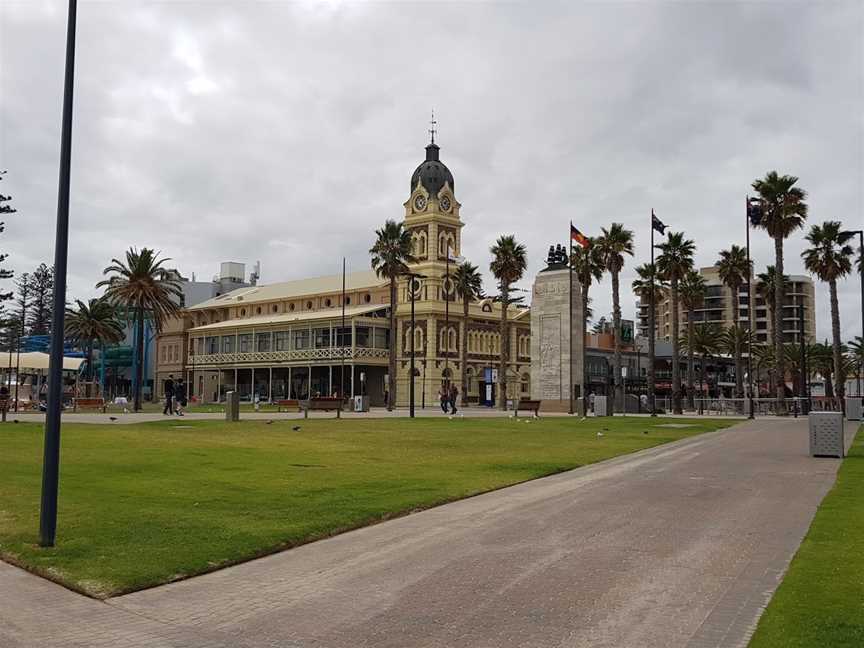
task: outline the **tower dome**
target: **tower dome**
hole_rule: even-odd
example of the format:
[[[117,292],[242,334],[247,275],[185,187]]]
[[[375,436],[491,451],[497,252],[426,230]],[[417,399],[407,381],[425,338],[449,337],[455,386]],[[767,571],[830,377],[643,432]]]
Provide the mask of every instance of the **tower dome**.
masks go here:
[[[419,181],[431,196],[436,196],[445,183],[449,183],[451,190],[454,190],[454,181],[452,173],[449,170],[439,159],[439,148],[433,141],[426,146],[426,159],[416,169],[411,178],[411,184],[410,191],[414,191]]]

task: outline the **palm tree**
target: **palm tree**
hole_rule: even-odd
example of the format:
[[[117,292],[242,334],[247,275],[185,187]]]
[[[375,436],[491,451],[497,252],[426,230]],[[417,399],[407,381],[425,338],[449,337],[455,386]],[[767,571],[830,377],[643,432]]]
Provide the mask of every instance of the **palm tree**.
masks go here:
[[[689,334],[682,342],[686,345],[689,354],[698,354],[700,358],[700,398],[705,398],[701,388],[706,382],[706,365],[708,359],[715,356],[719,353],[723,331],[719,324],[712,322],[703,322],[694,328],[692,335]]]
[[[570,260],[574,273],[581,286],[582,318],[580,329],[582,336],[581,353],[581,363],[583,370],[581,379],[582,385],[581,389],[583,414],[587,411],[587,390],[589,385],[588,366],[586,356],[586,343],[585,336],[589,315],[591,311],[589,293],[592,282],[600,282],[605,267],[595,237],[590,237],[587,248],[579,246],[574,249]]]
[[[763,216],[759,226],[764,228],[774,240],[775,254],[775,268],[777,275],[782,277],[784,269],[783,243],[794,231],[803,227],[807,216],[806,192],[799,187],[794,186],[798,180],[796,176],[784,175],[780,176],[776,171],[770,171],[764,178],[755,180],[752,184],[753,189],[759,194],[763,209]],[[784,284],[776,285],[774,297],[774,339],[777,412],[782,411],[785,394],[785,384],[783,366],[782,314],[784,297]]]
[[[694,367],[693,360],[694,354],[692,341],[695,327],[695,310],[704,304],[707,288],[704,278],[696,270],[689,270],[682,279],[679,288],[682,305],[687,312],[687,327],[688,349],[687,372],[688,396],[688,408],[694,409]]]
[[[765,344],[759,344],[752,347],[754,364],[756,373],[755,380],[754,397],[759,397],[760,391],[760,378],[763,370],[766,370],[770,375],[773,371],[774,357],[774,349]]]
[[[750,336],[749,327],[733,324],[723,331],[723,336],[721,342],[721,346],[724,352],[734,357],[735,364],[736,386],[736,397],[740,398],[744,398],[743,381],[743,372],[741,352],[742,348],[748,343]]]
[[[369,251],[371,257],[371,266],[379,277],[389,279],[390,289],[389,329],[390,342],[389,347],[388,387],[387,410],[392,411],[396,401],[396,375],[397,353],[396,313],[398,300],[397,285],[399,277],[409,271],[408,264],[417,261],[412,253],[413,247],[411,233],[405,229],[403,223],[388,218],[382,228],[376,231],[376,241]]]
[[[777,336],[775,328],[776,324],[775,313],[775,296],[778,291],[778,286],[784,286],[790,282],[789,275],[784,275],[779,279],[774,265],[769,265],[764,272],[758,274],[756,290],[758,295],[762,298],[766,306],[768,331],[773,345],[773,341]],[[770,388],[772,392],[776,392],[775,385],[782,384],[782,380],[778,379],[775,373],[776,363],[772,361],[769,377]]]
[[[646,263],[636,268],[637,277],[632,283],[632,289],[640,301],[655,309],[662,300],[666,284],[656,275],[656,265]],[[649,370],[648,372],[649,394],[655,394],[656,381],[655,360],[655,347],[656,333],[653,329],[648,331],[648,339]],[[653,413],[656,404],[652,401],[649,405]],[[653,319],[656,323],[656,311]],[[653,289],[653,300],[652,297],[652,287]]]
[[[826,221],[821,225],[813,225],[805,238],[812,247],[802,252],[805,268],[821,280],[829,284],[830,304],[832,327],[833,357],[834,371],[836,378],[836,398],[840,407],[844,408],[844,397],[845,385],[841,347],[839,307],[837,292],[837,280],[850,273],[852,269],[853,248],[848,242],[855,236],[850,232],[842,230],[842,223],[838,221]]]
[[[624,228],[621,223],[612,223],[609,229],[601,228],[602,233],[597,239],[596,244],[598,252],[603,260],[606,270],[610,272],[612,280],[613,322],[614,347],[613,362],[615,396],[614,401],[614,407],[623,406],[623,388],[621,372],[621,320],[619,276],[624,264],[624,254],[633,255],[633,232]]]
[[[679,358],[679,314],[678,309],[679,283],[693,266],[693,257],[695,250],[695,244],[692,240],[684,238],[683,232],[669,232],[667,240],[657,245],[660,253],[656,260],[658,275],[670,284],[672,320],[672,329],[673,361],[672,365],[673,383],[673,413],[681,414],[681,382]]]
[[[127,315],[132,314],[136,323],[136,338],[137,346],[135,366],[134,410],[141,410],[141,392],[143,381],[144,325],[145,318],[149,317],[157,333],[161,331],[165,320],[178,314],[183,295],[178,273],[163,267],[169,258],[158,259],[160,253],[148,248],[142,248],[140,252],[134,246],[125,253],[125,262],[114,258],[111,265],[102,270],[109,277],[97,283],[96,287],[106,287],[105,298],[113,304],[125,307]]]
[[[833,385],[834,371],[833,347],[826,342],[817,342],[809,346],[808,351],[808,364],[809,368],[812,372],[817,373],[823,378],[825,395],[828,398],[833,399],[835,394]]]
[[[733,296],[732,310],[733,314],[733,322],[737,324],[740,318],[739,293],[741,286],[746,283],[748,287],[748,315],[752,310],[753,306],[749,289],[753,266],[752,261],[748,261],[746,249],[733,244],[728,250],[722,250],[719,254],[719,258],[715,265],[720,279],[730,290]],[[741,355],[742,351],[739,345],[730,350],[730,354],[734,356],[736,380],[736,397],[740,398],[744,395],[741,366]],[[748,317],[748,329],[752,319]],[[738,335],[732,339],[738,341]]]
[[[501,235],[490,249],[493,259],[490,265],[490,269],[498,281],[499,297],[501,304],[501,329],[500,333],[501,345],[499,372],[499,391],[500,409],[506,410],[506,387],[507,383],[506,372],[509,359],[509,328],[507,324],[507,311],[511,300],[510,295],[513,284],[521,279],[527,267],[526,249],[524,245],[518,243],[512,235]]]
[[[87,360],[87,372],[88,382],[93,380],[93,364],[92,359],[94,344],[98,342],[103,351],[105,344],[115,344],[123,340],[125,336],[124,326],[117,317],[116,307],[104,298],[89,299],[86,304],[80,300],[76,300],[76,308],[66,308],[65,332],[68,337],[85,348]],[[91,395],[89,382],[86,386],[87,396]],[[105,363],[104,352],[100,361]]]
[[[455,270],[453,275],[454,287],[457,294],[463,301],[463,312],[464,328],[461,338],[460,362],[461,366],[461,381],[463,393],[463,400],[467,402],[468,387],[467,370],[467,342],[469,307],[471,302],[482,298],[483,294],[482,287],[482,277],[478,270],[478,267],[464,260]]]

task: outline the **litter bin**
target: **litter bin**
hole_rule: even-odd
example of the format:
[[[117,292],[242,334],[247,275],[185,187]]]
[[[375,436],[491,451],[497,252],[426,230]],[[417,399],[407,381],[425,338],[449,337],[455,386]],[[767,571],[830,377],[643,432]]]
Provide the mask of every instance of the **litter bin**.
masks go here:
[[[842,412],[810,412],[809,417],[810,449],[811,456],[834,457],[842,458],[845,452],[844,437],[844,425]]]
[[[846,398],[845,402],[846,408],[846,416],[847,420],[858,421],[862,421],[862,398],[858,397],[853,398]]]
[[[369,412],[370,405],[369,404],[369,396],[364,395],[359,397],[359,395],[354,397],[354,412]]]
[[[594,413],[596,417],[604,417],[608,416],[608,401],[606,396],[595,395],[594,400]]]

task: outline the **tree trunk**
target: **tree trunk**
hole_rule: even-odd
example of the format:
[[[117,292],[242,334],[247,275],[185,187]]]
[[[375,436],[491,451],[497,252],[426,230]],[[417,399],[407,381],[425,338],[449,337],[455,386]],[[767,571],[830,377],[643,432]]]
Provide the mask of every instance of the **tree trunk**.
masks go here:
[[[386,405],[388,411],[392,411],[396,400],[396,380],[397,352],[399,348],[399,340],[397,339],[396,322],[397,296],[397,277],[394,275],[390,277],[390,314],[389,318],[390,338],[390,346],[388,358],[388,396]]]
[[[678,283],[677,279],[672,279],[671,286],[672,334],[672,344],[673,348],[672,359],[672,369],[673,413],[678,414],[682,414],[681,401],[681,382],[679,356],[679,325],[678,302]]]
[[[736,398],[744,398],[743,379],[742,355],[741,348],[740,339],[738,335],[738,331],[735,332],[734,347],[734,357],[736,381]]]
[[[506,371],[509,358],[509,354],[507,318],[507,311],[509,299],[509,286],[501,288],[502,301],[501,330],[500,332],[501,348],[499,370],[499,392],[498,396],[499,402],[499,407],[502,411],[506,410],[506,396],[507,382]]]
[[[91,387],[93,379],[93,365],[92,367],[93,359],[93,340],[89,339],[86,346],[87,352],[86,360],[87,362],[87,382],[85,386],[85,397],[91,397]]]
[[[688,408],[692,410],[696,407],[694,398],[695,388],[694,363],[693,343],[694,329],[693,313],[692,309],[688,309],[687,314],[687,342],[688,346],[687,359],[687,375],[688,397]]]
[[[582,311],[580,335],[581,333],[581,357],[583,369],[581,394],[582,396],[582,415],[587,417],[588,407],[588,399],[589,375],[587,361],[587,343],[586,339],[587,319],[587,315],[589,299],[589,286],[588,282],[583,282],[581,288]]]
[[[143,383],[144,327],[144,311],[142,306],[138,306],[136,316],[136,329],[137,329],[135,374],[134,403],[133,408],[136,412],[142,410],[142,403],[141,399]]]
[[[783,278],[783,238],[778,236],[775,240],[775,267],[776,271],[775,282],[775,291],[774,322],[775,330],[774,345],[776,385],[776,410],[778,414],[785,412],[784,402],[785,396],[785,378],[783,348],[783,305],[785,290],[785,284]]]
[[[835,399],[840,410],[845,412],[844,391],[845,393],[845,382],[843,371],[841,348],[840,319],[836,280],[832,278],[829,282],[831,315],[832,329],[833,373],[835,377]]]
[[[613,324],[613,340],[614,394],[612,412],[623,411],[624,399],[621,371],[621,322],[619,274],[618,271],[612,271]]]
[[[462,400],[463,404],[467,403],[468,388],[467,369],[467,336],[468,330],[469,300],[467,296],[463,300],[463,319],[464,323],[462,333],[460,358],[461,370],[461,378]]]

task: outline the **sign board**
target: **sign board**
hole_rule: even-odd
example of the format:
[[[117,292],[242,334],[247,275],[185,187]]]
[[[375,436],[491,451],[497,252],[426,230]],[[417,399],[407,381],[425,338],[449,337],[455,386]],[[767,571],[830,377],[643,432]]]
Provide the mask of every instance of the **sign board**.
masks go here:
[[[624,366],[622,366],[621,369],[621,376],[626,379],[628,376],[628,367]]]
[[[491,372],[491,382],[493,383],[497,383],[498,381],[498,369],[492,369]]]
[[[486,386],[486,401],[491,403],[492,399],[492,384],[487,383]]]

